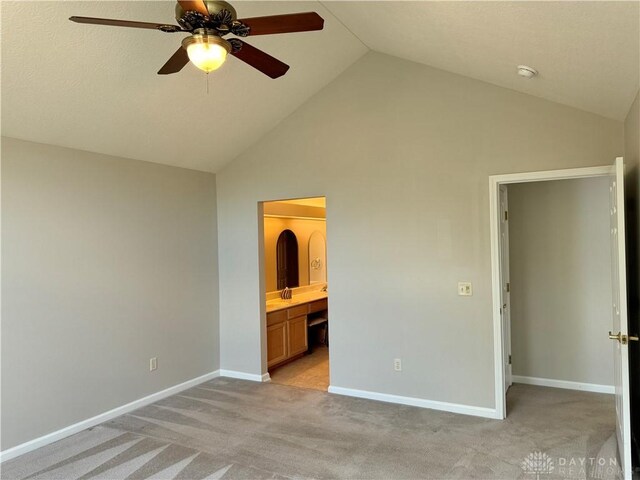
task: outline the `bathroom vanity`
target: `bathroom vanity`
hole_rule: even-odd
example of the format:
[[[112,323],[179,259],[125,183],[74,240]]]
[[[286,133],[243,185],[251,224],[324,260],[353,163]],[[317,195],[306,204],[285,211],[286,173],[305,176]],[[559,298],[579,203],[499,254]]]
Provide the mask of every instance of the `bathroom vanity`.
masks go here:
[[[318,291],[294,295],[293,299],[288,300],[276,299],[268,300],[266,304],[267,362],[268,369],[274,367],[302,356],[308,350],[307,324],[309,316],[322,312],[326,312],[328,308],[328,297],[326,292]]]

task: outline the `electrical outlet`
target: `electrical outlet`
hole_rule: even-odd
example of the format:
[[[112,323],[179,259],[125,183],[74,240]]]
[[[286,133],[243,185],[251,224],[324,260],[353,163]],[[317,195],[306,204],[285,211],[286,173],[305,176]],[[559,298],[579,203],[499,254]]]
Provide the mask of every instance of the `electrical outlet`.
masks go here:
[[[149,370],[152,371],[156,370],[157,368],[157,357],[151,357],[149,363]]]
[[[470,296],[473,294],[471,282],[459,282],[458,285],[458,295],[461,296]]]
[[[398,358],[397,358],[395,359],[394,360],[394,370],[397,371],[402,371],[402,360]]]

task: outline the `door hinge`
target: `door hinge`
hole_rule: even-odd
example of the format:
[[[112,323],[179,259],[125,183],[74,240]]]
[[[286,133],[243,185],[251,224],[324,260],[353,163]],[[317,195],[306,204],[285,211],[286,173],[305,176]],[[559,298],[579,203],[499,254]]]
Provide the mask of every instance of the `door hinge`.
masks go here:
[[[510,283],[506,283],[506,292],[510,292]]]
[[[508,357],[508,362],[510,366],[512,363],[512,358],[511,353]]]
[[[507,221],[508,221],[508,211],[505,210],[504,215],[504,220]]]

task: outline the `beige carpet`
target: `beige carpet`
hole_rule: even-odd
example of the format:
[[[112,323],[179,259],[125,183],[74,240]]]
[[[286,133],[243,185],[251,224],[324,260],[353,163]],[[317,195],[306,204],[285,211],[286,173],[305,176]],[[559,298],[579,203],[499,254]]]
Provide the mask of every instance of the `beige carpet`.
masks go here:
[[[329,348],[323,345],[314,346],[312,353],[304,356],[299,359],[284,365],[270,372],[271,381],[276,384],[286,385],[317,390],[327,391],[329,384]]]
[[[615,447],[613,436],[615,418],[613,396],[523,385],[514,385],[508,394],[509,419],[500,421],[334,395],[319,391],[222,378],[218,378],[5,463],[1,473],[2,479],[235,479],[286,478],[415,479],[612,478],[612,471],[598,468],[601,457],[609,466]]]

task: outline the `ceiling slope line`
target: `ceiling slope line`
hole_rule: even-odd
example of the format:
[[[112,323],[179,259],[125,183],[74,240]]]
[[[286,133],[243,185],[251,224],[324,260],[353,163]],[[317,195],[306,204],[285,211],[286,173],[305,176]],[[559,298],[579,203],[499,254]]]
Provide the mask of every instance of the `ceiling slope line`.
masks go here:
[[[320,5],[348,31],[355,38],[365,47],[371,52],[371,48],[356,34],[338,17],[334,13],[325,3],[323,0],[316,0]]]

